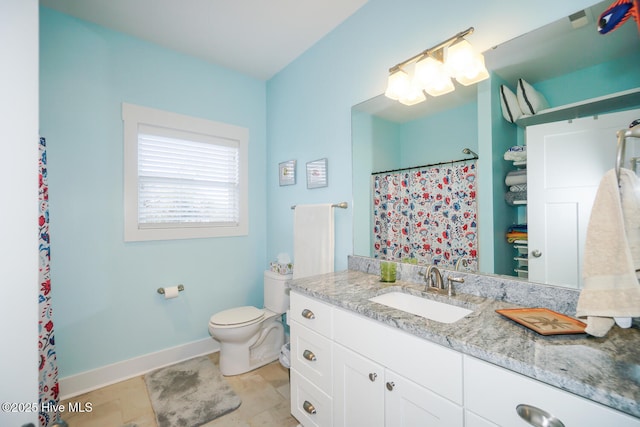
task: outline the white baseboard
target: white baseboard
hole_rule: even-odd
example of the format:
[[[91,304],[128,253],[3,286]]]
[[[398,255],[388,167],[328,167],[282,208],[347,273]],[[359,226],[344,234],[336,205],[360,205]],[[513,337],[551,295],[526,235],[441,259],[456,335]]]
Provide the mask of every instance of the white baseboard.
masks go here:
[[[60,400],[63,400],[109,385],[134,377],[141,375],[153,370],[195,357],[219,351],[220,347],[218,342],[211,338],[207,338],[123,361],[92,370],[69,376],[59,379]]]

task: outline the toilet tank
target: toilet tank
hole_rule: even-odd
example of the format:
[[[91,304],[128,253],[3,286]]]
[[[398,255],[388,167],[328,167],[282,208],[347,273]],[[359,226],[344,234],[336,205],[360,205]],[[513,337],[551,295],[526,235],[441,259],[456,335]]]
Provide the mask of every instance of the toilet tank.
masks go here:
[[[264,307],[278,314],[285,313],[289,307],[289,295],[288,282],[292,279],[292,275],[283,275],[270,271],[264,271]]]

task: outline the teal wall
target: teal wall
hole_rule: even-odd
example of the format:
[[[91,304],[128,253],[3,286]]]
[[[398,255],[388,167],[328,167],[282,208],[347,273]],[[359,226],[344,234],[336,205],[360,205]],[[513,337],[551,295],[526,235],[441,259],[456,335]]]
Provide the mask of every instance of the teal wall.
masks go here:
[[[625,57],[606,63],[583,69],[555,78],[531,84],[544,95],[551,107],[568,104],[625,90],[640,87],[640,51]]]
[[[403,167],[403,154],[404,146],[402,136],[402,125],[377,117],[373,116],[371,134],[370,144],[373,151],[373,160],[371,169],[369,169],[368,173],[395,169]],[[352,152],[357,156],[354,160],[354,163],[359,162],[360,151],[354,146]],[[352,138],[360,130],[352,125]]]
[[[403,124],[400,131],[402,144],[402,166],[404,167],[428,164],[471,157],[462,153],[462,149],[467,148],[477,152],[478,146],[477,102],[473,101],[464,105]]]
[[[262,273],[266,266],[266,187],[264,183],[266,148],[266,83],[222,68],[41,7],[40,24],[40,132],[48,141],[52,257],[51,267],[58,362],[62,377],[208,337],[208,320],[213,313],[233,306],[262,304]],[[123,243],[123,152],[121,102],[126,102],[241,126],[249,129],[250,203],[249,235],[241,237],[129,243]],[[157,287],[181,284],[186,287],[179,298],[165,301],[156,291]]]

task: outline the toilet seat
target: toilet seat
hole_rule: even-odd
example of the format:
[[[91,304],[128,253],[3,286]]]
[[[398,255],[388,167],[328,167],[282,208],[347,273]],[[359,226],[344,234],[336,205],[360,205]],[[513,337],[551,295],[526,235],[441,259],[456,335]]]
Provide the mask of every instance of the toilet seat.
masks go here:
[[[211,316],[209,324],[218,328],[235,328],[250,325],[262,321],[265,316],[265,311],[252,306],[243,306],[222,311]]]

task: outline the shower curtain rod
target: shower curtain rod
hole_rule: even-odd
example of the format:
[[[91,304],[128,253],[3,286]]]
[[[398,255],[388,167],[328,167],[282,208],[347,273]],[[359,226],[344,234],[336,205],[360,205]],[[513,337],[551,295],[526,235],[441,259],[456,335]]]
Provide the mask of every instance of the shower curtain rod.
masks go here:
[[[476,154],[473,157],[469,158],[453,160],[440,162],[429,164],[410,167],[395,169],[383,171],[376,172],[372,172],[371,175],[375,175],[391,173],[406,171],[424,168],[441,165],[450,164],[467,161],[473,160],[477,160],[479,158]]]

